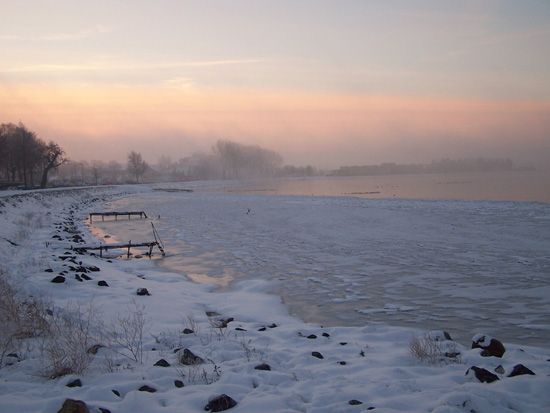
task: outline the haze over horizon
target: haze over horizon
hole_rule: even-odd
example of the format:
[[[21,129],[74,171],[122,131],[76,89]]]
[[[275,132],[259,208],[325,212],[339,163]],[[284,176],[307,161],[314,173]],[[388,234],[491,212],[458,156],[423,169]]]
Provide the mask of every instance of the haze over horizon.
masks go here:
[[[73,160],[98,159],[124,161],[130,149],[142,153],[145,160],[155,164],[163,154],[177,160],[198,151],[207,151],[219,139],[257,145],[280,152],[287,164],[312,165],[322,168],[390,162],[405,163],[428,163],[435,159],[479,157],[512,159],[517,165],[528,164],[550,170],[550,2],[546,1],[369,1],[276,1],[159,1],[154,3],[99,0],[95,2],[0,0],[0,123],[22,122],[42,139],[56,141]]]

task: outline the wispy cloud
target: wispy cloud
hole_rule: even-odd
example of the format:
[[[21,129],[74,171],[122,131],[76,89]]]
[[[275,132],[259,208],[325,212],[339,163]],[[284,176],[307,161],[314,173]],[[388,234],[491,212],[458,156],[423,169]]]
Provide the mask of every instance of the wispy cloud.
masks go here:
[[[45,64],[29,65],[0,69],[0,73],[63,72],[106,71],[123,71],[146,70],[173,69],[187,67],[216,66],[246,64],[254,64],[276,62],[287,60],[280,58],[252,58],[248,59],[233,59],[200,61],[178,62],[140,63],[101,62],[79,63],[55,64]]]
[[[94,37],[99,34],[107,33],[113,31],[113,29],[100,25],[88,28],[79,31],[75,33],[59,33],[42,35],[37,38],[41,40],[54,41],[58,41],[75,40]]]
[[[167,87],[171,88],[180,89],[189,89],[193,87],[194,85],[194,81],[190,78],[180,77],[177,77],[169,79],[164,83]]]
[[[22,37],[17,35],[0,35],[0,40],[17,40],[22,39]]]
[[[0,34],[0,40],[21,40],[44,41],[65,41],[76,40],[95,37],[95,36],[114,31],[114,29],[100,25],[87,28],[74,33],[58,33],[44,34],[36,36],[28,36],[5,34]]]

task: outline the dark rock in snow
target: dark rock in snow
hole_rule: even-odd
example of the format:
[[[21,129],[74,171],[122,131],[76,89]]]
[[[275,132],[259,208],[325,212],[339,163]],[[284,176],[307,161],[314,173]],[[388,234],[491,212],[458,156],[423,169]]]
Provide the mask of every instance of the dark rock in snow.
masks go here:
[[[90,412],[86,404],[82,401],[78,400],[66,399],[63,404],[61,409],[57,412],[60,413],[88,413]]]
[[[82,383],[80,379],[76,379],[72,381],[71,381],[68,383],[67,383],[66,387],[82,387]]]
[[[82,278],[78,275],[80,274],[75,274],[75,280],[80,281],[78,282],[83,282]]]
[[[154,388],[147,385],[142,385],[138,390],[142,392],[156,393],[154,392],[158,391]]]
[[[119,391],[112,389],[114,390],[111,390],[113,393],[114,394],[119,397],[120,397],[120,392],[117,392]]]
[[[234,407],[238,404],[236,401],[226,394],[222,394],[222,395],[215,397],[208,402],[204,409],[208,411],[214,412],[218,412],[230,409]]]
[[[100,413],[110,413],[112,412],[108,409],[99,407],[99,409]]]
[[[330,334],[325,332],[321,334],[323,335],[322,336],[326,338],[330,338]]]
[[[311,334],[306,337],[308,339],[317,339],[317,336],[315,334]]]
[[[103,346],[99,344],[95,344],[88,348],[86,352],[89,354],[91,354],[96,355],[100,348],[104,347]]]
[[[59,275],[55,277],[50,281],[53,283],[64,283],[65,281],[65,277],[64,277],[60,275]]]
[[[499,380],[498,376],[494,374],[483,368],[477,367],[478,366],[473,366],[466,372],[467,376],[471,370],[473,370],[477,379],[483,383],[485,382],[487,383],[491,383],[495,381]]]
[[[181,332],[184,334],[192,334],[195,332],[192,329],[186,328]]]
[[[474,336],[471,349],[480,348],[484,350],[481,355],[485,357],[489,357],[492,356],[501,358],[506,351],[504,345],[498,340],[482,334],[477,334],[479,335]]]
[[[81,274],[81,278],[85,280],[91,280],[93,279],[85,274]]]
[[[137,291],[137,295],[140,296],[149,296],[150,294],[147,288],[138,288]]]
[[[49,268],[49,269],[44,270],[44,272],[51,273],[53,272],[53,269]]]
[[[176,388],[180,388],[184,387],[184,383],[180,380],[176,380],[175,379],[174,384]]]
[[[354,399],[351,400],[350,399],[348,403],[351,405],[359,405],[364,404],[361,401]]]
[[[154,366],[165,367],[170,367],[170,365],[165,359],[161,359],[155,363]]]
[[[255,367],[256,370],[271,371],[271,367],[268,364],[264,363]]]
[[[88,267],[88,270],[92,272],[99,272],[100,270],[100,268],[96,266],[92,266]]]
[[[265,331],[268,329],[266,327],[262,327],[257,330],[259,331]]]
[[[500,366],[497,366],[494,370],[496,373],[501,374],[505,374],[505,370],[503,366],[502,365],[498,365]]]
[[[194,354],[188,349],[184,349],[182,354],[179,357],[179,361],[181,364],[188,365],[193,365],[200,364],[204,363],[204,361],[201,357],[197,356]]]
[[[247,331],[247,330],[241,327],[237,327],[236,329],[235,327],[235,331]]]
[[[98,286],[108,287],[108,283],[106,281],[102,280],[97,282]]]
[[[320,359],[324,359],[323,355],[320,352],[314,351],[312,352],[312,356]]]
[[[512,372],[507,376],[509,377],[513,377],[521,375],[536,375],[533,371],[521,364],[519,364],[514,366]]]

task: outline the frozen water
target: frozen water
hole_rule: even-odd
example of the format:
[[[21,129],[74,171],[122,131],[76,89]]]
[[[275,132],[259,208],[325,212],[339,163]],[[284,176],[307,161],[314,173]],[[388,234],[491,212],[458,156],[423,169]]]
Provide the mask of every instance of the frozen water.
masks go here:
[[[364,199],[340,197],[318,197],[154,192],[112,202],[106,207],[111,210],[144,210],[151,216],[167,247],[167,257],[156,262],[160,268],[181,273],[197,282],[218,285],[221,291],[231,288],[235,281],[250,279],[270,280],[272,294],[281,296],[293,314],[307,321],[326,326],[362,326],[377,323],[450,331],[455,338],[468,341],[476,332],[483,331],[508,342],[547,347],[550,337],[550,204],[523,202]],[[150,237],[150,223],[138,220],[120,225],[114,222],[93,224],[111,235],[109,242]]]

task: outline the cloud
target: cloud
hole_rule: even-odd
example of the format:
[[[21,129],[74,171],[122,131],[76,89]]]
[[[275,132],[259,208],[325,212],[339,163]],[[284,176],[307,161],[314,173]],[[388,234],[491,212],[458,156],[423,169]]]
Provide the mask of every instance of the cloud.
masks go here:
[[[4,69],[0,69],[0,73],[17,73],[40,72],[67,72],[90,71],[136,71],[147,70],[174,69],[188,67],[199,67],[216,66],[233,65],[252,64],[281,61],[286,59],[274,58],[250,58],[246,59],[234,59],[216,60],[194,61],[166,62],[155,62],[151,63],[106,61],[84,63],[46,64],[40,64],[20,66]]]
[[[38,39],[42,40],[51,41],[60,41],[75,40],[94,37],[99,34],[107,33],[113,31],[113,29],[100,25],[98,25],[93,27],[84,29],[78,32],[74,33],[64,33],[48,34],[39,36]]]
[[[17,35],[0,35],[0,40],[18,40],[22,39],[22,37]]]

